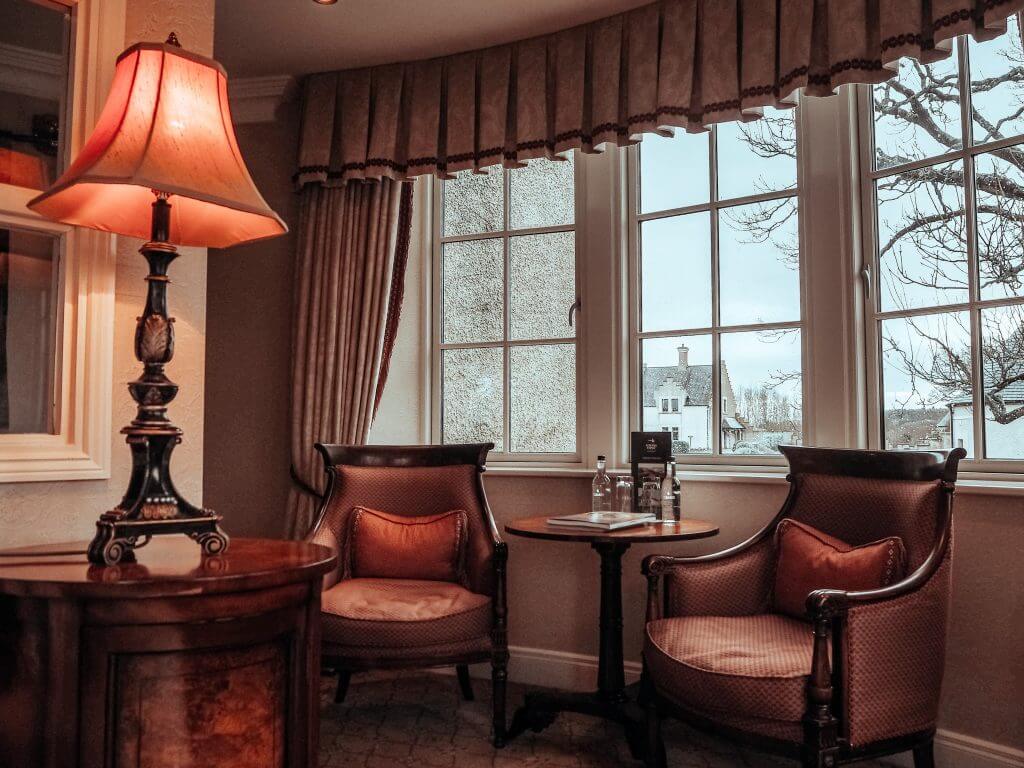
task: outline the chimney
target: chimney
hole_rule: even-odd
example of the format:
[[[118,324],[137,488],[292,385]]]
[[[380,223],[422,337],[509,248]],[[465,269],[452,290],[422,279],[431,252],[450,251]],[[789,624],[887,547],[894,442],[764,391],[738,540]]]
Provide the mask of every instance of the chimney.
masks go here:
[[[678,368],[685,371],[688,367],[688,346],[682,345],[677,348],[678,354]]]

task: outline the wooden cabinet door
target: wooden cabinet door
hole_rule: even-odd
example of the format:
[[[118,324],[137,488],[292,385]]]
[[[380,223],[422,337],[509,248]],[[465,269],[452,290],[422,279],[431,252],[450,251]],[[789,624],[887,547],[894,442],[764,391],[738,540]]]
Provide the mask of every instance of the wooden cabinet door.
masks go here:
[[[288,653],[287,644],[279,642],[239,649],[221,649],[118,656],[116,663],[118,690],[112,714],[116,768],[284,768]]]

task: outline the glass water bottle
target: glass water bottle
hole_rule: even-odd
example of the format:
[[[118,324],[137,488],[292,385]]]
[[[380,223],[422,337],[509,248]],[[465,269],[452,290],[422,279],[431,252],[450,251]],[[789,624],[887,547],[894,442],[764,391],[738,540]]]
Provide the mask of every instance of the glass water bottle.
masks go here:
[[[612,482],[606,471],[606,457],[600,454],[597,458],[597,468],[592,483],[592,512],[612,512],[613,489]]]
[[[673,524],[679,522],[681,513],[679,499],[679,484],[674,457],[666,463],[666,470],[661,487],[661,503],[660,518],[662,522]]]

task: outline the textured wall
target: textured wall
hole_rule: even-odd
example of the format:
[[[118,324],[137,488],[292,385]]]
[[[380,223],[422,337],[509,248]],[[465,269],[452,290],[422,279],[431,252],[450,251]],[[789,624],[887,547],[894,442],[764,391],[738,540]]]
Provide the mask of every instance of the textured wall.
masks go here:
[[[137,252],[142,241],[119,237],[117,253],[115,327],[112,426],[112,477],[106,481],[0,484],[0,546],[87,539],[91,537],[98,514],[116,505],[125,490],[131,459],[119,430],[134,417],[135,409],[124,385],[139,374],[132,347],[136,317],[141,313],[145,298],[145,261]],[[185,432],[184,442],[174,452],[173,475],[178,489],[194,504],[202,501],[203,410],[204,394],[206,312],[206,255],[204,249],[186,248],[171,269],[170,308],[176,319],[177,341],[174,360],[168,367],[168,375],[182,387],[170,410],[171,417]],[[174,29],[185,47],[206,55],[212,55],[214,0],[127,0],[125,46],[140,41],[162,40]]]
[[[285,236],[224,251],[210,251],[207,311],[208,326],[204,463],[204,497],[207,505],[225,515],[225,527],[231,535],[278,537],[284,535],[284,511],[289,489],[289,411],[292,279],[294,264],[298,198],[291,183],[298,129],[298,104],[288,103],[279,108],[276,122],[236,126],[240,148],[255,182],[270,206],[280,214],[292,231]]]

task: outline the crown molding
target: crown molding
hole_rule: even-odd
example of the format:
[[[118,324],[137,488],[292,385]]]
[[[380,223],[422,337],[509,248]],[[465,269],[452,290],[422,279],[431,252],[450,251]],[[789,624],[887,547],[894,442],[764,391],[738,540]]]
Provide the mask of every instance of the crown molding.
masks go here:
[[[59,100],[64,86],[66,71],[65,58],[59,54],[48,53],[0,42],[0,90],[41,99]]]
[[[232,79],[229,83],[229,97],[233,122],[237,124],[275,121],[277,108],[282,104],[291,100],[296,94],[298,89],[296,77],[288,75],[267,76]]]

